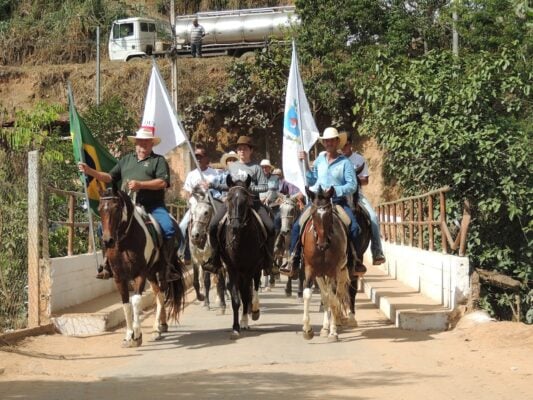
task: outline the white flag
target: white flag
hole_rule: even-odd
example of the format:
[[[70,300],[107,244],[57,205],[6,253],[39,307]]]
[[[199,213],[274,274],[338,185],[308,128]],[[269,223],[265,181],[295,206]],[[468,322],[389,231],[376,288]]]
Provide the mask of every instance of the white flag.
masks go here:
[[[286,100],[284,114],[283,141],[283,172],[286,180],[298,187],[303,194],[305,194],[305,172],[303,164],[298,158],[298,152],[302,150],[309,152],[319,136],[319,132],[314,121],[304,90],[299,71],[296,48],[293,40],[292,58],[287,87]]]
[[[164,155],[187,140],[185,135],[178,121],[177,116],[170,97],[156,64],[154,63],[148,88],[145,103],[144,113],[142,123],[143,127],[154,129],[154,135],[160,138],[161,142],[153,148],[154,152],[158,154]]]

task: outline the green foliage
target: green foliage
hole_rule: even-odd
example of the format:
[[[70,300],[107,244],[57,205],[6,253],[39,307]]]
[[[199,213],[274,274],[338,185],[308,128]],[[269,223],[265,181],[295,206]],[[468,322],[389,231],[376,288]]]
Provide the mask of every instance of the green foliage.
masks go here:
[[[450,54],[433,52],[418,60],[390,59],[383,54],[375,67],[375,80],[358,89],[366,116],[360,131],[375,136],[386,151],[386,173],[389,179],[395,179],[407,194],[419,193],[445,185],[453,185],[452,200],[459,205],[464,197],[472,202],[474,214],[469,236],[469,252],[473,265],[496,270],[521,280],[526,288],[533,279],[531,264],[533,253],[533,175],[530,150],[532,146],[531,117],[533,113],[531,106],[532,72],[531,65],[517,47],[511,47],[498,53],[482,53],[456,59]],[[485,301],[497,309],[496,305],[509,305],[509,294],[487,289]]]
[[[131,111],[126,106],[125,102],[117,96],[113,96],[103,101],[100,105],[91,104],[83,117],[87,125],[95,138],[107,148],[115,157],[119,158],[128,151],[128,147],[127,136],[133,134],[136,127],[136,118]]]

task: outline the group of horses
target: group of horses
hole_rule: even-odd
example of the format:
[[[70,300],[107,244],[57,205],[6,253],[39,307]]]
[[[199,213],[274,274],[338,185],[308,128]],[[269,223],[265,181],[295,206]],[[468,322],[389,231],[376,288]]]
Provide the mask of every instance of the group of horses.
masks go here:
[[[114,187],[101,194],[99,209],[102,225],[103,241],[108,262],[113,272],[114,280],[121,295],[126,321],[126,332],[123,347],[136,347],[142,344],[142,334],[140,326],[140,301],[147,279],[156,297],[156,312],[152,338],[156,340],[168,329],[167,318],[177,320],[184,307],[186,288],[184,280],[186,268],[176,253],[173,261],[181,279],[170,281],[164,293],[158,283],[157,274],[165,273],[165,266],[160,253],[160,233],[146,227],[155,224],[153,220],[146,222],[149,217],[133,204],[126,193]],[[350,325],[355,325],[355,296],[357,288],[357,278],[350,278],[347,266],[347,238],[346,229],[331,200],[334,193],[333,188],[326,190],[319,188],[317,193],[307,192],[312,204],[307,213],[309,219],[302,225],[303,267],[301,271],[304,307],[303,326],[303,337],[310,340],[314,335],[310,322],[309,309],[314,281],[319,285],[324,313],[322,335],[335,342],[338,338],[337,327],[345,318]],[[250,177],[245,181],[234,181],[230,175],[227,180],[229,190],[225,200],[227,212],[218,229],[219,248],[224,267],[217,278],[217,292],[222,314],[225,309],[225,290],[230,292],[233,313],[232,340],[240,337],[241,331],[249,328],[249,315],[254,321],[260,318],[259,291],[263,269],[269,270],[269,260],[266,233],[253,206],[253,194],[249,191]],[[209,239],[209,227],[216,205],[202,189],[196,187],[193,193],[197,203],[192,207],[188,235],[193,265],[201,265],[212,256],[212,248]],[[292,225],[298,216],[296,202],[288,196],[280,199],[281,228],[274,250],[274,262],[278,264],[288,259],[288,247]],[[369,245],[369,218],[359,211],[356,215],[361,228],[362,252]],[[200,292],[197,273],[199,269],[195,268],[197,298],[209,308],[210,275],[204,274],[205,295]],[[132,281],[133,293],[130,301],[128,288]],[[286,290],[288,295],[291,283],[289,278]]]

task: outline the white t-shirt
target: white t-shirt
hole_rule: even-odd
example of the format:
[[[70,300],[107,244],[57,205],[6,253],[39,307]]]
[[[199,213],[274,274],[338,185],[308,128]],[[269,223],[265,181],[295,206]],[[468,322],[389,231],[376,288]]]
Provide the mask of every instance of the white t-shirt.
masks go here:
[[[198,167],[196,169],[188,173],[183,187],[184,190],[190,193],[192,193],[194,187],[199,184],[202,180]],[[214,169],[210,167],[203,171],[202,172],[203,177],[207,182],[212,183],[218,179],[218,172]]]

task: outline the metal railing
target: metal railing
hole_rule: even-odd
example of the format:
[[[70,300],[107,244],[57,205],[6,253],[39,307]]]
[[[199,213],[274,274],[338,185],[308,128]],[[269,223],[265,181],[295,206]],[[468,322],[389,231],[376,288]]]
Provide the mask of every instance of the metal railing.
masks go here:
[[[454,240],[448,226],[446,211],[446,193],[450,191],[450,187],[446,186],[420,195],[403,198],[398,200],[379,204],[377,208],[382,234],[387,241],[395,244],[406,245],[434,251],[436,233],[439,232],[441,250],[445,254],[458,249],[459,256],[464,256],[466,252],[466,247],[468,228],[471,219],[470,212],[470,204],[465,199],[459,230]]]

